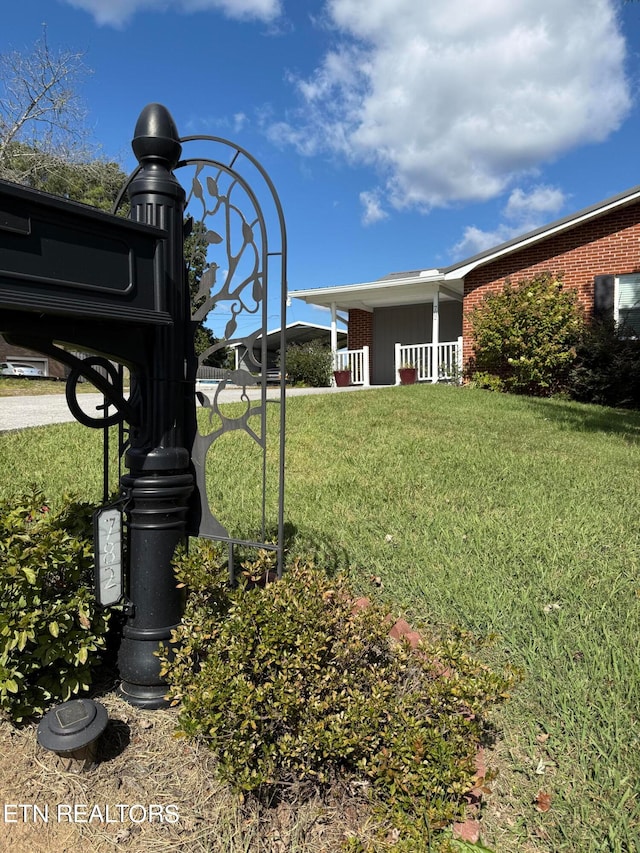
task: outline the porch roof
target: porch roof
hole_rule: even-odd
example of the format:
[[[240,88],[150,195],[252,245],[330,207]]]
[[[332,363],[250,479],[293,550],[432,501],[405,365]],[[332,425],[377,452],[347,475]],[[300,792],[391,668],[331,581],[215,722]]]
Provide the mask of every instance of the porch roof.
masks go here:
[[[430,270],[401,273],[394,273],[377,281],[305,290],[291,291],[289,296],[303,300],[310,304],[331,307],[332,304],[343,310],[356,309],[371,311],[375,308],[428,302],[432,302],[437,291],[441,300],[453,299],[461,302],[463,292],[462,281],[445,281],[443,273],[439,270]]]

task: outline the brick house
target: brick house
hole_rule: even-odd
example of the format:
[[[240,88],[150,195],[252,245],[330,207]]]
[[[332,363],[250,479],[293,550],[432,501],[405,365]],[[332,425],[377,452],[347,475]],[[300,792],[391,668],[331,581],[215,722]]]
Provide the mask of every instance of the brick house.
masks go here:
[[[499,291],[507,278],[516,283],[544,271],[561,277],[566,285],[575,289],[588,315],[607,313],[640,329],[640,185],[604,201],[450,266],[392,274],[373,282],[290,292],[291,297],[331,309],[333,329],[336,324],[339,310],[348,313],[348,351],[367,349],[372,384],[391,384],[398,380],[398,369],[403,360],[418,365],[420,379],[435,382],[452,372],[454,364],[462,365],[473,354],[467,313],[489,293]]]

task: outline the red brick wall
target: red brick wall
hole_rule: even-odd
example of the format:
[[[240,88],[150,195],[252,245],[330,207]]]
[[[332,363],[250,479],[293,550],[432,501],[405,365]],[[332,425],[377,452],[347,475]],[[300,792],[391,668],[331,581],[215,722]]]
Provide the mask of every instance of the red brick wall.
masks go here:
[[[621,209],[617,210],[496,260],[471,272],[465,279],[463,331],[465,361],[471,357],[473,348],[468,312],[479,304],[487,293],[499,291],[507,278],[515,284],[544,271],[561,276],[565,284],[577,290],[581,302],[589,314],[593,309],[594,277],[598,275],[617,275],[640,271],[640,201]]]
[[[349,311],[348,324],[348,349],[360,349],[364,346],[372,347],[373,341],[373,313],[371,312],[359,309],[352,309]]]
[[[360,349],[365,346],[369,346],[369,373],[372,377],[373,335],[373,313],[371,312],[359,309],[352,309],[349,311],[347,328],[348,334],[348,341],[347,345],[348,349]]]

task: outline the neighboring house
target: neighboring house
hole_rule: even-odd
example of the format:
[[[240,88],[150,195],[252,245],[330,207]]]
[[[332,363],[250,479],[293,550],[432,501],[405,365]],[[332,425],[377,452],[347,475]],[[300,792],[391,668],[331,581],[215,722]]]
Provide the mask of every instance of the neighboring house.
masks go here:
[[[15,346],[9,343],[0,335],[0,362],[9,362],[36,368],[42,371],[43,376],[61,379],[66,377],[67,371],[64,365],[54,360],[39,353],[21,347]]]
[[[285,346],[307,343],[315,340],[319,340],[329,346],[332,342],[330,327],[300,321],[289,324],[285,327]],[[243,343],[238,343],[229,348],[234,351],[235,369],[243,368],[255,374],[258,370],[257,365],[262,364],[262,348],[263,344],[262,335],[257,334],[253,347],[253,359],[249,356],[247,346]],[[268,332],[265,338],[266,360],[266,371],[274,371],[279,370],[281,342],[281,329],[279,328]],[[339,331],[336,341],[337,346],[347,346],[347,335],[346,331]]]
[[[337,310],[348,312],[348,344],[350,352],[368,349],[372,384],[391,384],[397,381],[397,370],[402,362],[414,362],[419,368],[419,379],[436,381],[454,373],[474,353],[468,314],[489,293],[499,291],[507,278],[515,283],[545,271],[560,276],[566,285],[575,289],[588,315],[610,315],[640,329],[640,190],[638,186],[602,202],[450,266],[392,274],[373,282],[290,292],[290,296],[331,309],[333,325],[337,320]]]
[[[67,380],[70,370],[66,365],[52,358],[41,353],[11,344],[0,334],[0,362],[7,362],[23,366],[34,367],[41,371],[43,377],[59,380]],[[79,359],[87,358],[91,353],[71,350],[69,351]],[[99,367],[98,372],[106,373],[103,368]]]

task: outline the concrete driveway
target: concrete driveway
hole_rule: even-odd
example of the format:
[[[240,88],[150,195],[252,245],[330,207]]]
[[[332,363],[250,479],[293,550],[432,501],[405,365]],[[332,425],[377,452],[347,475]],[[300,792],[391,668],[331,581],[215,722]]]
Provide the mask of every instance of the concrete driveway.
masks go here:
[[[74,421],[74,418],[68,408],[64,394],[52,394],[50,395],[5,397],[0,398],[0,432],[50,424]],[[301,395],[335,393],[346,393],[365,390],[361,385],[342,388],[295,388],[287,389],[287,398]],[[78,394],[82,409],[93,417],[100,417],[101,413],[97,408],[103,404],[102,394],[97,393]],[[242,389],[234,387],[224,389],[220,394],[219,401],[224,402],[239,402]],[[197,388],[212,399],[215,393],[216,385],[198,384]],[[246,390],[251,399],[259,398],[259,389],[250,388]],[[268,388],[268,396],[277,399],[279,395],[279,388]]]

